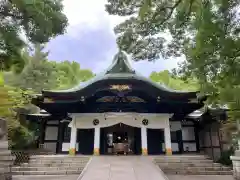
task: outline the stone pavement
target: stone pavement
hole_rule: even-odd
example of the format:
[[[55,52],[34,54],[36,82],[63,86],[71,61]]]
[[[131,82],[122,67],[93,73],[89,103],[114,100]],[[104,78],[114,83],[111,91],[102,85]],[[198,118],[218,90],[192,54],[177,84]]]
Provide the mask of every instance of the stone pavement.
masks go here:
[[[217,176],[213,175],[189,175],[183,176],[185,175],[169,175],[167,176],[169,180],[180,180],[178,179],[185,180],[234,180],[233,176],[227,175],[215,175]]]
[[[153,164],[150,158],[146,156],[94,156],[85,171],[81,180],[148,180],[146,179],[153,180],[165,180],[164,175],[161,171],[157,166]]]

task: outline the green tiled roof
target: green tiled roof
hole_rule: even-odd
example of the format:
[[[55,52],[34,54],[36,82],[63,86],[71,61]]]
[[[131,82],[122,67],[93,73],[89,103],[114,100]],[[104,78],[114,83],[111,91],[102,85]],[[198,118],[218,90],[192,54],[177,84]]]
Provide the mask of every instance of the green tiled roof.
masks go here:
[[[91,79],[85,82],[82,82],[78,85],[70,89],[65,90],[53,91],[47,91],[50,92],[59,92],[63,93],[80,91],[82,89],[98,81],[110,79],[129,79],[129,78],[143,81],[163,91],[180,93],[184,93],[185,92],[173,90],[169,88],[164,85],[157,83],[151,80],[136,72],[131,66],[125,53],[120,51],[118,54],[116,54],[111,65],[103,72],[97,75]]]

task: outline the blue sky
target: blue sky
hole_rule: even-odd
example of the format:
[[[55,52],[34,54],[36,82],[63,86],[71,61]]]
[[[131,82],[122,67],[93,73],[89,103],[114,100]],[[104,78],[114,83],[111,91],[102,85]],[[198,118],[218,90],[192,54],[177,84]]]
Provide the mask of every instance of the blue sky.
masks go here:
[[[114,26],[124,20],[123,18],[115,16],[110,16],[105,12],[104,7],[106,0],[64,0],[64,12],[67,16],[69,20],[69,25],[66,34],[57,37],[53,39],[47,44],[46,48],[50,51],[49,58],[51,60],[64,61],[62,60],[76,61],[80,63],[81,67],[93,70],[96,73],[100,72],[110,64],[114,56],[117,51],[117,47],[115,41],[116,38],[113,32]],[[131,62],[134,68],[141,73],[147,77],[152,71],[159,71],[167,69],[169,70],[177,66],[178,62],[183,60],[183,58],[179,58],[177,59],[163,60],[161,59],[155,62],[148,62],[144,61],[136,63],[137,62]]]

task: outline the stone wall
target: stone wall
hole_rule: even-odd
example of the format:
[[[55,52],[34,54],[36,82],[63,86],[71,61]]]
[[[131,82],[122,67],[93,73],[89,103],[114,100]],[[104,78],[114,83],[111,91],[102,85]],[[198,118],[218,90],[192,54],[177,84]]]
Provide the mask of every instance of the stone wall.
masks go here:
[[[9,149],[8,151],[8,146],[7,129],[7,124],[5,120],[0,118],[0,179],[3,180],[8,180],[12,179],[11,172],[11,167],[13,163],[14,159],[11,155],[11,151]]]

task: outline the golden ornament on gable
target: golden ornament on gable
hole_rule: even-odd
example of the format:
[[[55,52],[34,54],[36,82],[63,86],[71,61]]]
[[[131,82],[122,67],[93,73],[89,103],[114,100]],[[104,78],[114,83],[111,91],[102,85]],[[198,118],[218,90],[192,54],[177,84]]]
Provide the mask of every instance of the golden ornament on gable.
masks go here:
[[[110,88],[112,90],[122,91],[129,90],[131,89],[129,85],[111,85]]]

